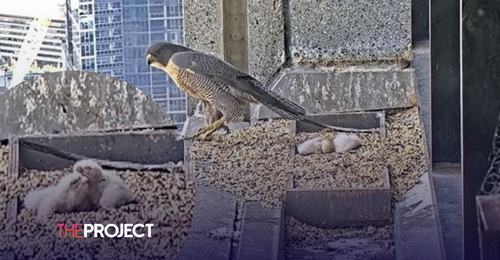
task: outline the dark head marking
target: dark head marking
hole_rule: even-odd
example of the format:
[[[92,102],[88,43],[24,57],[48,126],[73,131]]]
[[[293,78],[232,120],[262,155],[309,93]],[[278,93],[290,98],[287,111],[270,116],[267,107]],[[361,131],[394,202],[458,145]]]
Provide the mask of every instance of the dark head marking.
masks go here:
[[[193,51],[186,47],[166,42],[160,42],[154,44],[149,47],[146,53],[147,62],[149,67],[153,62],[157,62],[165,66],[166,66],[173,54],[180,52],[189,51]]]

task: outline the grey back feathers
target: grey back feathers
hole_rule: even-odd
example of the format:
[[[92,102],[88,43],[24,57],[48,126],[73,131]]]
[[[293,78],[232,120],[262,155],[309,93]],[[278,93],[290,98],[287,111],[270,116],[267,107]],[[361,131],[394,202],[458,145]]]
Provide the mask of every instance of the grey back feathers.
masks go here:
[[[194,51],[177,52],[171,57],[171,62],[181,69],[188,69],[196,74],[212,81],[221,83],[229,89],[225,89],[237,99],[253,103],[261,103],[278,114],[288,119],[300,119],[304,116],[306,112],[303,108],[289,100],[281,97],[269,90],[264,86],[258,80],[247,74],[242,72],[227,62],[223,61],[212,55]],[[215,84],[220,86],[222,84]]]

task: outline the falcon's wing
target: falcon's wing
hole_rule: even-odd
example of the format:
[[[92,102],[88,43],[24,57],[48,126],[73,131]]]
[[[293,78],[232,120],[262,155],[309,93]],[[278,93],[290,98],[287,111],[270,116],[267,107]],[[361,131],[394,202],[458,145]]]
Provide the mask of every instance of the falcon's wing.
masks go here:
[[[235,97],[245,99],[246,93],[258,102],[264,105],[273,111],[282,116],[289,119],[300,119],[307,113],[303,108],[293,102],[274,93],[266,88],[256,79],[242,72],[230,64],[223,61],[212,55],[193,51],[191,52],[182,52],[174,54],[170,61],[180,68],[191,71],[197,75],[203,76],[222,83],[227,86],[237,91],[231,92]]]

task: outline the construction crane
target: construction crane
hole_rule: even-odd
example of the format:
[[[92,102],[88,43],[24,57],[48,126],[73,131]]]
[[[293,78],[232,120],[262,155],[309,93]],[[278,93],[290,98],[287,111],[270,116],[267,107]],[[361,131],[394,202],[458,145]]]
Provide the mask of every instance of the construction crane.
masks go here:
[[[29,73],[31,66],[33,62],[37,56],[47,32],[51,21],[51,19],[47,18],[39,18],[35,17],[31,23],[28,31],[19,51],[18,56],[13,75],[9,88],[11,88],[22,82],[25,76]]]

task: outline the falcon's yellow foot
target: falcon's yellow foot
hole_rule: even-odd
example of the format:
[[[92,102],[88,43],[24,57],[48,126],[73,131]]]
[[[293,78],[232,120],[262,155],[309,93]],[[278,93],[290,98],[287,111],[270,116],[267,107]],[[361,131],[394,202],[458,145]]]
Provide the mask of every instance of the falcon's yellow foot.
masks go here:
[[[215,132],[220,129],[227,129],[228,133],[229,131],[229,130],[225,124],[223,118],[221,118],[213,123],[202,128],[193,136],[188,138],[189,139],[193,140],[204,141],[205,140]]]

